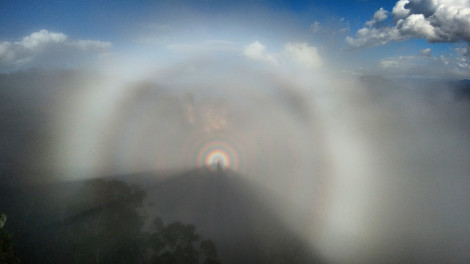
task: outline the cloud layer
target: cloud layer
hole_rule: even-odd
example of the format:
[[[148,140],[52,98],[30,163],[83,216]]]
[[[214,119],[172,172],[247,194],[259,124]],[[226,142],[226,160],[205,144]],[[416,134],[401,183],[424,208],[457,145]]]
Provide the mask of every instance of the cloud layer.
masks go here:
[[[18,41],[6,41],[0,42],[0,71],[9,71],[34,67],[39,65],[44,66],[53,66],[67,64],[67,62],[82,55],[87,55],[91,53],[98,53],[106,51],[112,46],[110,42],[106,42],[94,40],[72,40],[66,35],[62,33],[53,32],[43,29],[24,37]]]
[[[297,65],[307,69],[313,69],[322,67],[324,63],[321,57],[318,53],[317,47],[308,45],[306,42],[289,42],[285,44],[282,54],[272,54],[267,52],[266,47],[258,41],[256,41],[244,47],[243,53],[245,57],[251,60],[257,61],[261,61],[266,62],[273,65],[278,65],[282,63],[286,63],[293,62]]]
[[[425,39],[430,42],[455,42],[459,41],[470,42],[470,2],[465,0],[399,0],[395,5],[391,13],[393,15],[394,21],[392,25],[384,26],[379,23],[385,21],[387,18],[388,11],[381,8],[376,12],[371,20],[365,23],[365,27],[358,30],[355,37],[347,37],[346,42],[352,48],[357,48],[384,45],[392,41],[399,41],[412,38],[420,38]]]
[[[434,55],[431,48],[426,48],[413,55],[405,55],[389,57],[386,57],[378,61],[376,68],[361,72],[364,74],[378,74],[384,76],[403,76],[422,77],[445,78],[443,79],[452,78],[463,79],[468,78],[470,71],[470,61],[467,55],[467,48],[456,48],[454,52],[448,55]]]

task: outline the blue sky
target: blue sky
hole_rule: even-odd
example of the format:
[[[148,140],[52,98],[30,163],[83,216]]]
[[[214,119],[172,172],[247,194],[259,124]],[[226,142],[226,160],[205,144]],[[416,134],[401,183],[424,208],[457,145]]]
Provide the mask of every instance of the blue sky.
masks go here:
[[[79,40],[95,41],[85,47],[82,41],[80,55],[67,58],[67,63],[47,61],[43,65],[59,67],[74,67],[78,57],[83,63],[84,57],[91,59],[105,52],[115,55],[132,56],[136,55],[164,57],[168,55],[168,46],[193,44],[216,40],[232,42],[242,48],[258,41],[264,48],[264,54],[281,54],[287,43],[305,43],[316,48],[325,65],[331,68],[360,75],[368,74],[391,75],[426,75],[459,78],[465,78],[470,72],[466,54],[467,44],[470,37],[467,12],[470,8],[470,3],[457,0],[433,0],[421,1],[413,0],[403,8],[409,15],[400,17],[392,9],[409,0],[375,1],[359,0],[353,1],[220,1],[215,0],[197,1],[15,1],[5,0],[0,5],[0,42],[4,48],[0,52],[0,66],[2,71],[12,71],[32,67],[41,67],[43,60],[38,60],[35,52],[15,44],[31,34],[45,30],[41,36],[47,38],[48,33],[60,33],[66,36],[67,49],[64,53],[73,54]],[[420,20],[415,20],[425,8],[434,8],[434,14],[427,14]],[[464,10],[464,16],[458,17],[447,10]],[[382,9],[381,21],[374,21],[373,16]],[[454,21],[459,22],[460,30],[452,30]],[[360,29],[367,31],[363,36],[358,35]],[[110,45],[97,45],[99,41]],[[449,9],[438,8],[442,4]]]
[[[393,7],[394,1],[265,1],[218,1],[214,0],[200,1],[10,1],[2,1],[2,7],[0,11],[0,35],[4,40],[13,37],[19,38],[35,30],[46,29],[53,31],[66,32],[71,35],[93,38],[102,37],[109,41],[115,40],[133,28],[147,23],[174,22],[185,17],[178,17],[178,13],[190,12],[201,20],[222,19],[227,14],[254,19],[261,13],[268,12],[275,20],[276,14],[291,15],[290,19],[294,20],[301,26],[310,25],[313,20],[327,20],[333,17],[342,17],[359,26],[368,19],[378,8],[386,6]]]

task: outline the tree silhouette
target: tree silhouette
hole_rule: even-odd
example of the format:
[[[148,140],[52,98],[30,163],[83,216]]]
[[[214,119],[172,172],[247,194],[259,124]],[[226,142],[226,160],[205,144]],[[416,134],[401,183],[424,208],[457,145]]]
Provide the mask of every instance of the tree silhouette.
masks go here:
[[[138,210],[142,207],[145,192],[136,186],[131,186],[121,181],[115,180],[108,180],[96,179],[87,181],[78,192],[73,204],[68,208],[68,213],[72,216],[64,221],[60,237],[61,245],[69,248],[63,252],[72,252],[62,257],[65,262],[72,263],[139,263],[144,253],[143,245],[145,240],[141,231],[144,221]]]
[[[195,233],[196,227],[190,224],[186,225],[176,221],[165,226],[161,218],[156,218],[153,223],[151,234],[143,230],[144,218],[140,212],[146,194],[141,188],[116,180],[93,179],[85,182],[83,186],[79,189],[73,202],[69,206],[67,212],[68,217],[62,222],[53,247],[49,246],[49,251],[43,254],[55,255],[49,258],[49,262],[56,263],[142,263],[181,264],[220,264],[214,242],[207,239],[200,244],[200,251],[195,245],[201,238]]]
[[[5,214],[0,215],[0,263],[16,264],[21,262],[20,261],[18,257],[16,250],[13,244],[11,235],[6,232],[3,228],[6,222],[7,218]]]
[[[202,241],[200,245],[202,253],[194,247],[195,243],[201,238],[195,232],[195,226],[190,224],[185,225],[177,221],[172,223],[165,227],[164,228],[163,221],[159,218],[157,218],[154,223],[156,231],[150,236],[150,244],[154,255],[151,258],[151,262],[157,264],[195,264],[199,263],[208,264],[219,264],[220,262],[217,258],[217,253],[214,242],[208,240]]]
[[[202,252],[205,257],[203,264],[220,264],[220,262],[217,258],[217,252],[216,247],[213,241],[209,240],[204,240],[203,242],[202,240],[200,247]]]
[[[43,195],[26,196],[26,198],[38,201],[26,209],[39,213],[32,214],[28,217],[19,218],[19,222],[24,224],[18,227],[29,227],[24,233],[12,232],[19,241],[18,251],[21,255],[21,260],[25,263],[117,263],[135,263],[139,264],[156,263],[164,263],[219,264],[215,244],[209,240],[202,241],[199,245],[201,237],[195,232],[197,228],[193,225],[175,222],[165,225],[160,217],[155,219],[151,231],[144,228],[145,217],[142,210],[146,193],[140,187],[117,180],[94,179],[86,181],[75,189],[73,194],[68,195],[66,199],[56,201],[62,207],[49,208],[45,206],[50,200]],[[13,264],[20,263],[16,250],[13,246],[12,237],[3,227],[6,221],[6,216],[0,214],[0,264],[6,263]]]

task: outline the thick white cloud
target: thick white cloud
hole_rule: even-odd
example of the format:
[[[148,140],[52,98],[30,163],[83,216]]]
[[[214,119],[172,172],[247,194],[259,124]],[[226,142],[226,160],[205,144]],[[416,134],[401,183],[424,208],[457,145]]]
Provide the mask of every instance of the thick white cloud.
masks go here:
[[[34,49],[53,43],[61,43],[65,41],[66,41],[67,37],[66,35],[62,33],[58,33],[50,32],[46,30],[40,30],[40,31],[32,33],[31,35],[24,37],[21,41],[17,42],[17,44],[25,48],[30,49]]]
[[[409,3],[409,0],[399,0],[395,5],[393,9],[392,10],[392,14],[395,18],[396,19],[401,19],[405,18],[409,15],[410,11],[411,10],[406,9],[405,6],[405,5]]]
[[[243,53],[246,58],[257,61],[262,61],[274,65],[288,64],[292,62],[296,65],[309,69],[316,68],[323,66],[323,61],[321,57],[318,53],[317,47],[311,46],[304,42],[289,42],[284,46],[284,50],[282,54],[271,54],[266,51],[266,47],[257,40],[244,48]]]
[[[287,43],[285,46],[285,50],[290,58],[296,62],[308,68],[317,68],[323,66],[323,61],[319,55],[316,47],[310,46],[307,43],[304,42],[300,43]]]
[[[255,41],[249,45],[244,48],[243,53],[247,58],[258,61],[262,61],[267,62],[273,64],[278,64],[278,62],[274,55],[270,54],[266,52],[266,47],[258,41]]]
[[[0,71],[9,71],[33,67],[49,66],[64,63],[70,63],[74,57],[82,57],[91,53],[102,52],[108,50],[111,46],[111,42],[106,42],[94,40],[71,40],[64,33],[51,32],[47,30],[40,30],[22,38],[20,41],[6,41],[0,42]]]
[[[436,29],[431,25],[430,21],[425,18],[423,14],[413,14],[409,16],[404,20],[398,21],[397,26],[399,31],[401,35],[408,36],[412,36],[420,38],[425,38],[431,41],[437,41],[439,38],[436,33]]]
[[[373,28],[380,20],[386,18],[387,11],[382,9],[378,10],[370,21],[366,22],[366,27],[358,30],[355,38],[347,36],[346,41],[350,47],[355,48],[383,45],[392,41],[399,41],[411,38],[422,38],[432,42],[454,42],[461,41],[470,42],[470,1],[466,0],[399,0],[395,5],[391,13],[394,17],[394,24],[390,26]]]

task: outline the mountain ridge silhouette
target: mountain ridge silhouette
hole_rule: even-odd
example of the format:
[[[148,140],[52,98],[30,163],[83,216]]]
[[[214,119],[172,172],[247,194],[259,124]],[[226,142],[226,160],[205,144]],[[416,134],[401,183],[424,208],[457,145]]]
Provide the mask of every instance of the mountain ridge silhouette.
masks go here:
[[[166,222],[177,221],[195,225],[199,234],[214,241],[219,252],[220,259],[225,263],[324,263],[293,230],[286,226],[265,202],[260,197],[265,194],[267,190],[261,190],[236,172],[228,169],[216,170],[205,168],[198,168],[164,180],[157,180],[156,187],[147,188],[147,201],[152,205],[147,208],[149,214],[160,217]],[[147,186],[152,186],[147,179]]]

